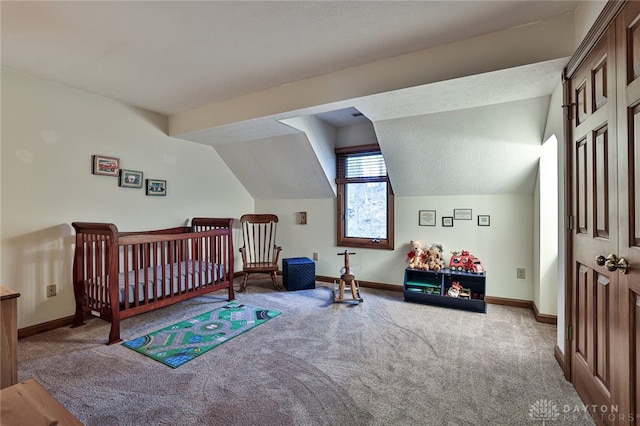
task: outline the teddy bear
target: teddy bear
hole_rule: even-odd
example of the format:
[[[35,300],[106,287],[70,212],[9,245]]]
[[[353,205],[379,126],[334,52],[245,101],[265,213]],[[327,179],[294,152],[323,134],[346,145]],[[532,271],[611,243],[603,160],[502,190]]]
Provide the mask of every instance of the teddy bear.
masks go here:
[[[438,244],[432,244],[429,249],[425,250],[425,260],[423,264],[423,270],[430,270],[438,272],[443,268],[442,245]]]
[[[425,259],[423,263],[423,270],[427,270],[438,271],[441,269],[441,262],[438,256],[437,252],[429,248],[425,253],[424,257]]]
[[[441,259],[439,257],[435,257],[434,255],[434,259],[430,264],[431,271],[432,270],[437,272],[439,271],[443,268],[443,264]]]
[[[422,242],[418,240],[411,240],[410,245],[411,249],[409,253],[407,253],[405,260],[409,265],[407,266],[411,269],[423,269],[423,265],[425,252],[422,247]]]
[[[438,255],[439,260],[443,260],[443,246],[440,244],[431,244],[430,249],[433,250],[437,251]]]
[[[435,259],[433,254],[428,251],[426,252],[425,253],[425,259],[422,266],[422,269],[427,271],[431,270],[435,270]]]

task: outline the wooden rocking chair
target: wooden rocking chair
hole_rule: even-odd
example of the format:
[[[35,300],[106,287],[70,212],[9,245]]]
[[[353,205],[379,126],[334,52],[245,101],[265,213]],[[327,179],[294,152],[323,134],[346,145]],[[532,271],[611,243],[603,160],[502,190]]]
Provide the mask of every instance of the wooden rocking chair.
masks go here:
[[[239,249],[242,256],[244,277],[240,292],[245,292],[249,274],[254,273],[267,274],[270,276],[274,286],[277,290],[281,289],[277,278],[279,254],[282,248],[275,244],[276,234],[276,228],[278,221],[278,216],[271,214],[245,214],[240,219],[242,229],[243,241],[243,246]]]

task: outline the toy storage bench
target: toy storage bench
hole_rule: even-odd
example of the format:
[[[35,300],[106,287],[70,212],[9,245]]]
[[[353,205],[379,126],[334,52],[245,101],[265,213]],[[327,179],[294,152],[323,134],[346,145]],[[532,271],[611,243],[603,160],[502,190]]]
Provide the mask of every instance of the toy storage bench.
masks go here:
[[[485,298],[486,292],[486,273],[478,274],[452,271],[448,269],[444,269],[438,272],[406,268],[403,287],[405,301],[421,303],[460,309],[482,313],[486,313],[487,307]],[[461,289],[458,297],[447,296],[454,283],[459,283]]]

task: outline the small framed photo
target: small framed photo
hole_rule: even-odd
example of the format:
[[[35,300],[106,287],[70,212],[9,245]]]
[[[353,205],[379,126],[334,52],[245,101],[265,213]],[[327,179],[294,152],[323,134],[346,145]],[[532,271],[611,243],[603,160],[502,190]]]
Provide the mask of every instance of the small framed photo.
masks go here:
[[[472,220],[472,209],[454,209],[454,217],[453,215],[454,220]]]
[[[453,222],[454,218],[452,217],[442,217],[442,226],[445,227],[453,227]]]
[[[115,176],[116,178],[119,174],[119,165],[120,161],[119,158],[103,156],[104,155],[92,155],[92,173],[98,175]]]
[[[139,171],[130,170],[124,169],[120,169],[120,175],[119,186],[123,187],[138,188],[142,188],[143,180],[143,172]]]
[[[478,215],[477,220],[478,218],[478,226],[490,226],[490,216],[488,215]]]
[[[151,196],[166,196],[166,187],[167,183],[166,180],[152,179],[146,179],[146,195]]]
[[[419,226],[436,226],[436,211],[434,210],[419,210]]]

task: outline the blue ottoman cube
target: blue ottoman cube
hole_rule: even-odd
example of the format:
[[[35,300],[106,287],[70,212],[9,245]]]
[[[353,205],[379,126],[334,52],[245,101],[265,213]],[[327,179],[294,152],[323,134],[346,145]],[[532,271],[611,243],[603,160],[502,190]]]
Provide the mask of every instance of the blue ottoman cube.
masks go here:
[[[282,260],[283,282],[284,286],[288,291],[308,289],[315,289],[315,262],[309,258],[303,257],[299,257],[297,258],[286,258]]]

